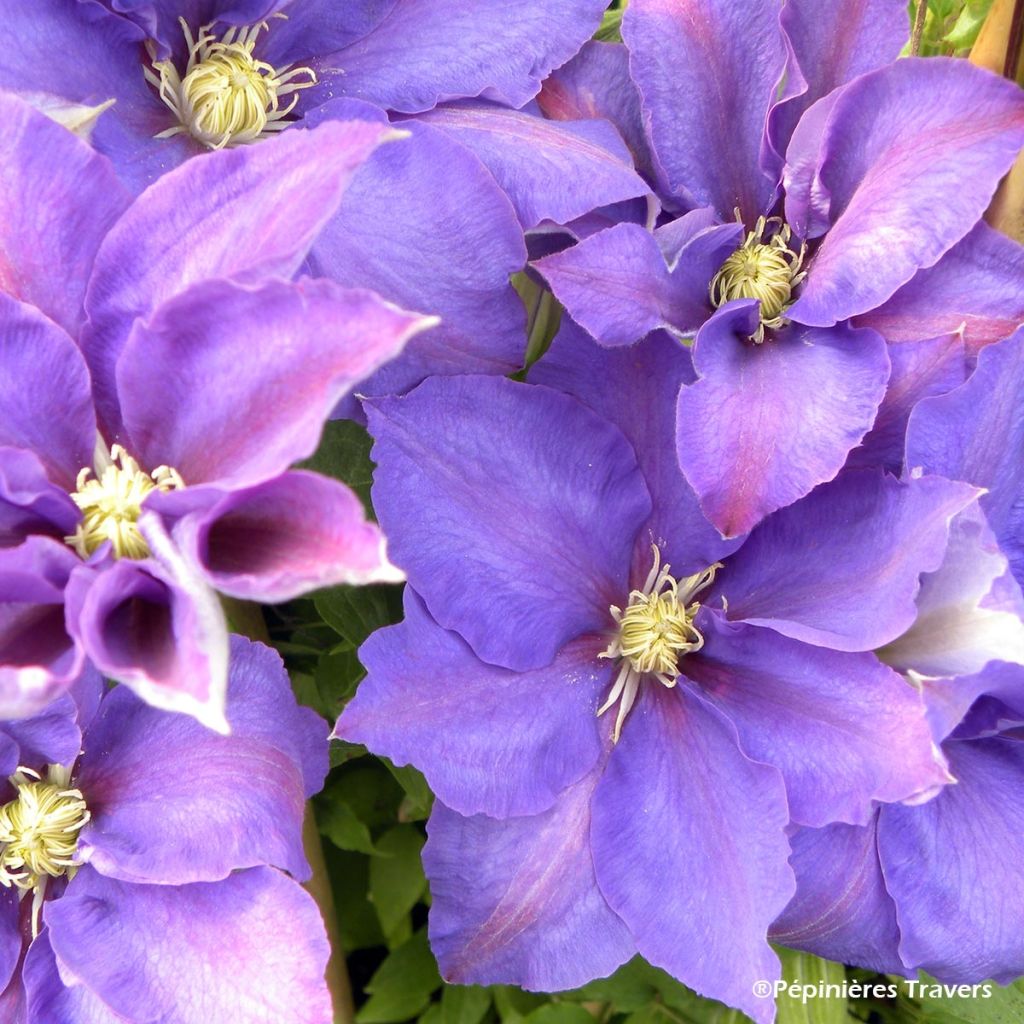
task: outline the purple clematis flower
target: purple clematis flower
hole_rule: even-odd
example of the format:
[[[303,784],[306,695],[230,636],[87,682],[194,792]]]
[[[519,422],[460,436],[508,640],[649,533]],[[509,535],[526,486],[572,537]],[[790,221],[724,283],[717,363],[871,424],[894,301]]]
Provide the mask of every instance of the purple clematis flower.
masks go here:
[[[1024,793],[1024,598],[1021,593],[1022,485],[1018,454],[1024,437],[1024,331],[1018,330],[1010,339],[983,349],[971,379],[947,395],[923,400],[910,418],[906,466],[951,474],[986,488],[978,507],[958,515],[944,565],[924,578],[915,626],[883,649],[880,656],[914,680],[925,697],[934,734],[942,746],[957,782],[920,807],[883,806],[866,826],[833,825],[821,830],[799,830],[793,838],[798,893],[772,930],[776,940],[851,963],[905,973],[921,968],[949,983],[975,983],[991,978],[1006,984],[1024,972],[1024,943],[1018,923],[1024,910],[1016,867],[1023,853]]]
[[[4,784],[0,817],[0,1016],[10,1024],[110,1024],[164,1019],[186,1024],[270,1018],[283,1024],[323,1024],[332,1017],[324,976],[329,947],[317,906],[298,884],[310,875],[301,840],[305,800],[321,787],[327,768],[325,722],[296,704],[279,657],[264,646],[236,637],[232,641],[228,713],[233,734],[219,737],[189,718],[150,708],[122,686],[100,696],[99,684],[92,685],[90,699],[47,710],[44,718],[4,724],[4,736],[13,734],[20,746],[18,767]],[[68,734],[78,734],[71,749]]]
[[[446,978],[461,983],[507,982],[545,991],[572,987],[608,973],[638,951],[699,991],[769,1021],[772,1007],[750,995],[754,979],[778,977],[779,966],[764,937],[794,889],[785,829],[791,823],[866,822],[875,800],[900,801],[930,793],[949,779],[931,739],[918,693],[869,651],[905,633],[914,620],[919,573],[939,567],[951,517],[975,501],[976,489],[932,475],[902,482],[876,472],[852,471],[770,518],[744,540],[724,541],[704,518],[664,439],[672,424],[679,387],[694,379],[688,352],[664,336],[636,349],[603,350],[568,323],[526,384],[472,376],[429,380],[406,396],[367,403],[378,463],[373,502],[408,579],[405,622],[375,633],[359,652],[369,674],[339,721],[335,734],[423,770],[437,795],[424,858],[433,893],[431,940]]]
[[[634,124],[622,131],[640,160],[647,159],[664,205],[681,213],[650,231],[632,222],[619,224],[535,264],[575,320],[606,346],[630,344],[659,327],[695,340],[696,379],[679,393],[677,431],[679,462],[709,519],[726,536],[737,536],[834,476],[874,422],[890,376],[890,354],[869,313],[891,302],[889,322],[945,278],[936,266],[929,282],[914,275],[937,264],[973,231],[970,247],[955,257],[977,267],[993,233],[976,227],[993,192],[1024,142],[1024,97],[1015,85],[959,60],[894,60],[907,36],[906,6],[897,0],[861,0],[856,4],[795,0],[634,0],[622,20],[634,96],[623,63],[589,50],[578,69],[560,75],[542,102],[559,117],[581,108],[619,120],[641,116],[643,132]],[[1020,299],[1002,270],[1004,301],[983,297],[967,303],[962,287],[940,300],[932,320],[949,319],[954,309],[996,320]],[[595,85],[604,69],[612,76],[599,88]]]
[[[365,123],[334,123],[263,146],[210,155],[169,174],[133,204],[119,186],[106,159],[18,99],[0,97],[6,124],[0,174],[0,706],[5,717],[26,717],[72,683],[88,659],[162,708],[186,710],[222,729],[227,633],[212,588],[240,598],[276,602],[328,583],[395,579],[378,527],[366,521],[358,498],[338,482],[289,467],[315,450],[325,420],[344,393],[401,350],[406,338],[433,322],[383,303],[376,295],[317,278],[290,283],[320,225],[331,216],[353,171],[390,131]]]

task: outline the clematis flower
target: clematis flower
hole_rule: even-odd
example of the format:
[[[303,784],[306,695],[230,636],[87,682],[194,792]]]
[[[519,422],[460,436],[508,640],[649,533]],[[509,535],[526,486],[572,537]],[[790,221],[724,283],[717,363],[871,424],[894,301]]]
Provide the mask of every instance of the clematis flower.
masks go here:
[[[1021,478],[1017,454],[1024,439],[1024,331],[1018,330],[1010,339],[983,349],[971,379],[947,395],[924,399],[911,416],[907,450],[907,468],[948,473],[986,488],[977,508],[959,515],[943,566],[923,578],[917,623],[880,655],[915,681],[928,704],[930,721],[958,782],[921,807],[882,806],[865,827],[833,825],[821,830],[801,830],[793,837],[798,893],[773,928],[776,940],[848,962],[905,973],[921,968],[949,983],[975,983],[991,978],[1006,984],[1024,972],[1024,943],[1017,923],[1023,910],[1016,867],[1021,853],[1024,780],[1024,598],[1021,593]]]
[[[673,422],[677,390],[694,376],[688,352],[664,336],[636,349],[602,350],[569,324],[525,384],[473,376],[429,380],[407,395],[367,403],[377,469],[373,500],[397,562],[408,574],[405,622],[375,633],[359,652],[369,674],[338,722],[336,735],[423,770],[437,796],[424,859],[432,890],[431,940],[445,977],[459,983],[507,982],[545,991],[568,988],[608,973],[638,951],[697,990],[769,1021],[772,1007],[751,995],[752,982],[780,974],[765,933],[794,890],[786,831],[789,823],[864,823],[874,802],[921,798],[947,782],[915,690],[869,652],[910,628],[920,572],[939,567],[952,515],[974,502],[976,489],[932,475],[902,482],[875,472],[853,471],[768,519],[746,539],[726,541],[706,522],[664,439]]]
[[[637,98],[630,104],[621,62],[594,100],[586,90],[597,74],[590,67],[559,77],[545,104],[561,116],[585,104],[618,119],[641,113],[644,140],[662,202],[680,214],[649,231],[637,224],[621,223],[535,264],[575,320],[606,346],[629,344],[662,327],[685,339],[695,334],[695,379],[679,395],[677,442],[680,465],[711,522],[726,536],[738,536],[835,475],[875,420],[891,371],[883,329],[954,272],[937,270],[946,254],[971,266],[999,266],[982,251],[1000,247],[977,224],[996,186],[1024,142],[1024,97],[1015,85],[959,60],[894,60],[907,36],[906,6],[896,0],[870,0],[857,6],[856,17],[840,2],[745,0],[635,0],[622,21]],[[1005,301],[972,296],[960,285],[938,301],[933,321],[975,311],[993,320],[1019,302],[1005,271],[997,271]],[[875,321],[868,314],[891,301],[896,304]],[[967,250],[951,256],[974,229]]]
[[[319,226],[330,217],[353,171],[389,131],[364,123],[326,125],[267,146],[216,154],[169,174],[131,205],[104,157],[17,99],[0,97],[9,130],[4,135],[0,196],[0,528],[0,706],[6,717],[24,717],[69,686],[89,660],[160,707],[187,711],[222,729],[227,635],[213,590],[247,599],[277,601],[328,583],[396,579],[377,526],[366,521],[358,498],[338,482],[289,467],[315,450],[324,421],[341,397],[432,321],[389,306],[371,293],[315,278],[290,282]]]
[[[122,686],[76,711],[3,726],[35,733],[37,743],[21,746],[19,766],[4,783],[0,819],[0,1009],[9,1024],[109,1024],[167,1019],[186,1024],[271,1018],[284,1024],[321,1024],[332,1017],[324,975],[329,949],[319,909],[298,883],[311,875],[300,841],[305,799],[321,787],[327,768],[325,722],[296,703],[279,657],[267,648],[235,636],[232,640],[228,713],[233,735],[219,737],[190,718],[150,708]],[[69,728],[80,732],[72,754],[50,762]]]

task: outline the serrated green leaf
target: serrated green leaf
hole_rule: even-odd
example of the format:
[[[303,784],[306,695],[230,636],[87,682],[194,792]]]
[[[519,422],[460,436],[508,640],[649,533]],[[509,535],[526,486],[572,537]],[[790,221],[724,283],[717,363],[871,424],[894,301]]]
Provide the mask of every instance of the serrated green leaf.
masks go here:
[[[825,995],[804,999],[797,995],[784,992],[777,999],[777,1024],[848,1024],[847,999],[840,995],[833,996]],[[787,949],[777,949],[782,964],[783,979],[791,984],[809,987],[814,990],[827,991],[823,986],[832,985],[843,986],[846,979],[844,966],[806,953]]]
[[[552,1002],[541,1006],[529,1014],[525,1019],[528,1024],[595,1024],[595,1018],[585,1009],[577,1003],[571,1002]]]
[[[400,611],[396,612],[393,593],[399,588],[381,585],[359,587],[339,586],[318,591],[313,597],[317,611],[330,626],[354,648],[358,648],[373,631],[400,619]]]
[[[389,936],[415,905],[426,888],[420,857],[424,841],[422,833],[412,825],[398,825],[383,834],[376,844],[377,856],[370,864],[369,887],[370,899],[376,908],[384,936]]]
[[[440,1024],[480,1024],[491,1004],[491,994],[488,989],[478,986],[446,985],[442,993]]]
[[[368,515],[372,515],[370,500],[370,490],[374,465],[369,457],[373,441],[364,427],[350,420],[331,420],[326,424],[317,450],[310,458],[299,464],[299,468],[309,469],[343,482],[353,489],[363,503]]]
[[[425,1010],[432,994],[442,983],[436,964],[429,948],[425,929],[420,929],[412,938],[390,954],[365,986],[370,997],[355,1015],[356,1024],[396,1024],[418,1015]]]

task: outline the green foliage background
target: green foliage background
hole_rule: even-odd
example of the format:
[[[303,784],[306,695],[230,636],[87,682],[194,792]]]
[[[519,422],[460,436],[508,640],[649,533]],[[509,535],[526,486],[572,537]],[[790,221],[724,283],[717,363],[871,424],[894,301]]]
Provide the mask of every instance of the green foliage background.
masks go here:
[[[411,767],[397,767],[353,744],[333,743],[329,780],[313,803],[338,915],[338,925],[357,1009],[356,1024],[600,1024],[740,1024],[749,1018],[720,1004],[703,999],[638,957],[610,977],[569,993],[533,994],[510,986],[470,987],[443,984],[428,944],[426,926],[430,895],[419,859],[433,797],[423,777]],[[371,631],[401,619],[401,586],[337,587],[265,612],[272,641],[286,658],[298,698],[333,722],[365,674],[356,653]],[[1024,1021],[1024,984],[995,989],[991,998],[881,999],[779,999],[779,1024],[841,1024],[858,1021],[874,1024],[1013,1024]],[[329,423],[318,451],[306,465],[351,485],[370,511],[371,440],[363,428],[346,420]],[[993,0],[928,0],[921,54],[962,55],[971,45]],[[522,274],[515,283],[527,308],[527,364],[542,355],[557,328],[560,311],[551,296]],[[892,980],[782,949],[785,978],[803,983]],[[625,0],[614,0],[596,37],[617,42]],[[910,2],[912,21],[918,5]]]

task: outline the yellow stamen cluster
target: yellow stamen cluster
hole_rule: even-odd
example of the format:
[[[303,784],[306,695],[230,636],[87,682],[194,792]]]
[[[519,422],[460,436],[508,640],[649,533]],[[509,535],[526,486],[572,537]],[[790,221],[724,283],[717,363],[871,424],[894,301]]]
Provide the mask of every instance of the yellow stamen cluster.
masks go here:
[[[701,605],[692,599],[712,582],[721,563],[716,563],[703,571],[681,580],[672,577],[669,565],[661,566],[659,548],[654,544],[652,568],[642,589],[632,591],[625,611],[613,605],[610,612],[618,627],[607,648],[598,657],[621,659],[619,671],[608,697],[597,713],[600,717],[618,701],[619,706],[612,740],[618,741],[623,723],[636,699],[642,678],[650,676],[667,688],[674,687],[680,674],[679,657],[700,650],[705,640],[693,621]]]
[[[7,888],[16,887],[21,896],[33,891],[33,936],[38,932],[39,915],[49,878],[75,874],[78,864],[75,857],[80,831],[91,818],[80,789],[69,788],[70,771],[58,765],[51,765],[46,780],[30,769],[22,767],[9,779],[16,791],[15,798],[0,808],[0,884]]]
[[[119,444],[110,448],[110,457],[102,468],[98,468],[93,479],[93,470],[88,467],[81,469],[76,482],[76,491],[70,496],[84,515],[74,534],[64,539],[85,559],[107,541],[111,542],[115,557],[139,559],[149,556],[149,547],[137,525],[143,501],[155,489],[167,491],[185,486],[179,474],[168,466],[159,466],[150,476]]]
[[[253,57],[253,50],[260,32],[269,28],[266,21],[247,27],[232,27],[218,40],[210,31],[212,25],[203,26],[194,39],[185,20],[180,18],[188,52],[185,74],[181,76],[171,60],[154,60],[155,52],[149,43],[152,68],[144,67],[144,74],[179,121],[177,125],[157,135],[161,139],[185,132],[211,150],[254,142],[287,128],[293,122],[286,120],[298,101],[298,91],[316,85],[316,74],[311,68],[287,66],[279,68]],[[281,97],[294,93],[292,100],[282,107]]]
[[[712,304],[717,308],[730,301],[738,299],[757,299],[760,303],[760,322],[751,340],[758,344],[763,342],[765,328],[778,329],[787,323],[784,313],[791,304],[792,292],[806,274],[800,272],[806,249],[804,244],[797,253],[790,248],[791,230],[776,218],[768,219],[760,217],[753,231],[748,232],[742,246],[729,256],[711,281],[709,290]],[[766,241],[762,240],[774,223],[775,228]]]

